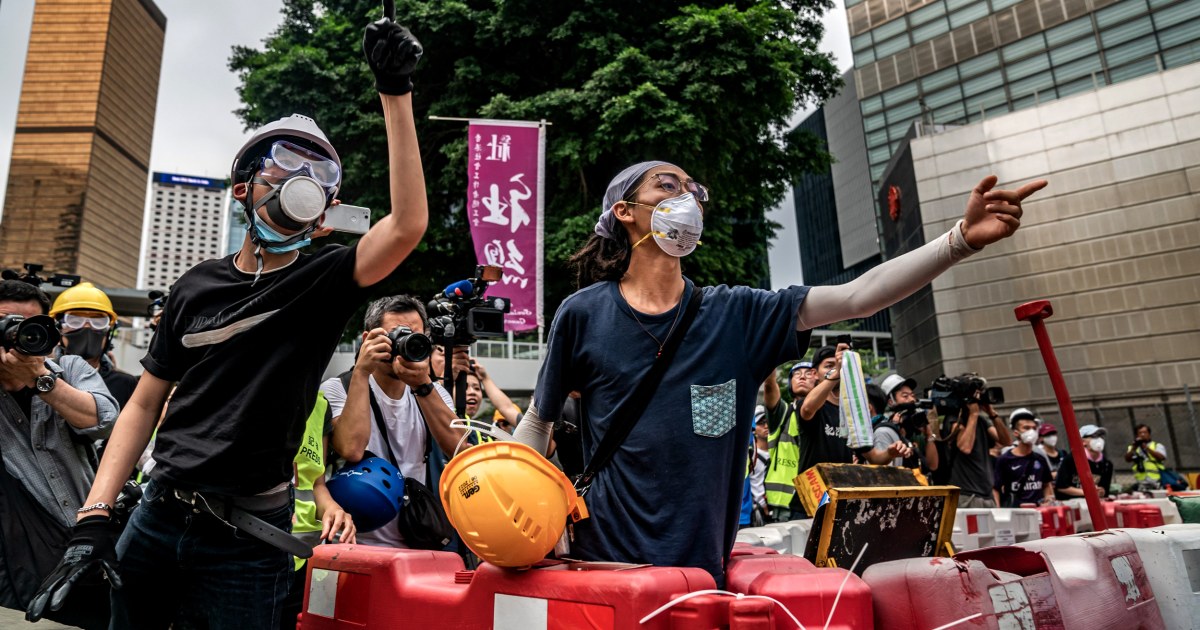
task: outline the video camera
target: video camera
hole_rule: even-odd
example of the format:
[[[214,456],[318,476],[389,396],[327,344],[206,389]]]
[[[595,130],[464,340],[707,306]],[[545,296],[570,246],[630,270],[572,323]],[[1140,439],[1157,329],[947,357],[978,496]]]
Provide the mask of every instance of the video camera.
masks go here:
[[[508,298],[488,298],[484,296],[488,284],[501,280],[502,272],[500,267],[480,265],[476,267],[475,277],[453,283],[437,294],[427,305],[430,336],[433,344],[440,345],[449,350],[456,346],[467,346],[479,339],[506,337],[503,315],[512,308]]]
[[[1004,403],[1004,395],[1001,387],[988,387],[986,379],[976,374],[969,373],[953,378],[943,375],[934,380],[929,395],[930,400],[940,415],[957,414],[973,403],[995,405]]]
[[[12,269],[5,269],[0,272],[0,278],[7,280],[18,280],[39,287],[44,283],[48,283],[55,287],[68,288],[78,285],[81,279],[79,275],[55,273],[48,278],[44,278],[38,275],[44,269],[44,265],[33,263],[24,263],[25,274]]]
[[[61,334],[56,321],[47,315],[37,315],[27,318],[23,316],[14,314],[0,318],[0,344],[7,350],[14,349],[23,354],[31,356],[44,356],[49,355],[61,340]]]

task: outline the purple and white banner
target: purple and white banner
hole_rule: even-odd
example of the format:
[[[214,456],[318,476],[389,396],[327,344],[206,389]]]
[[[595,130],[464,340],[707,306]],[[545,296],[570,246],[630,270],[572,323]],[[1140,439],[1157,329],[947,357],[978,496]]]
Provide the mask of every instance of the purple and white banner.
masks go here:
[[[543,326],[542,290],[543,252],[544,127],[540,122],[472,120],[469,126],[467,213],[478,264],[502,266],[504,277],[489,288],[487,295],[511,299],[511,312],[505,315],[505,329],[511,331],[525,331]]]

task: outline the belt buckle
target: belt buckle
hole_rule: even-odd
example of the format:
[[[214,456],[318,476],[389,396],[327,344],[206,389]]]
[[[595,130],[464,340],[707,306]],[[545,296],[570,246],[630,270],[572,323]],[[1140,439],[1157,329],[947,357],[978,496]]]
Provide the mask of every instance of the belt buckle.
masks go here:
[[[194,492],[187,493],[186,497],[184,492],[178,489],[171,489],[175,497],[182,502],[191,505],[193,513],[199,514],[201,511],[196,504],[196,500],[197,494]]]

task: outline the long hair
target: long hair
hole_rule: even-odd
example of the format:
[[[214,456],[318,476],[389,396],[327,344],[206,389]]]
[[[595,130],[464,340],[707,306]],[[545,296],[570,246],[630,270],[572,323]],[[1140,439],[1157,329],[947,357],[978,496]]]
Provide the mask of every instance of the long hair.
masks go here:
[[[595,283],[606,281],[616,281],[621,279],[628,269],[632,252],[632,248],[627,234],[623,226],[618,226],[613,235],[614,239],[608,239],[594,233],[585,245],[572,255],[568,262],[575,270],[577,290]]]

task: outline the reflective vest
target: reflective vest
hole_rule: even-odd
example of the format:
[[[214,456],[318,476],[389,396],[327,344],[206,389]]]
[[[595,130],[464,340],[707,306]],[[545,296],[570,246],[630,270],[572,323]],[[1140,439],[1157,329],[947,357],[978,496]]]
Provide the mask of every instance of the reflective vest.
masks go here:
[[[800,447],[799,440],[800,432],[798,415],[794,406],[790,406],[788,414],[768,439],[768,446],[770,453],[770,459],[764,480],[766,500],[769,506],[787,509],[796,491],[792,480],[800,474]]]
[[[317,509],[313,493],[313,488],[316,478],[324,476],[326,466],[323,442],[325,421],[329,405],[323,394],[318,393],[316,404],[306,421],[305,431],[302,437],[301,445],[294,460],[296,473],[295,484],[295,503],[293,533],[320,532],[323,524],[317,517]],[[294,558],[296,571],[304,564],[304,559]]]
[[[1140,463],[1134,463],[1133,470],[1136,481],[1144,481],[1148,480],[1157,482],[1161,481],[1161,473],[1166,467],[1163,463],[1147,454],[1144,461]],[[1151,440],[1145,446],[1147,451],[1152,450],[1162,453],[1166,453],[1166,449],[1160,444]],[[1127,451],[1132,452],[1135,447],[1131,444]]]

